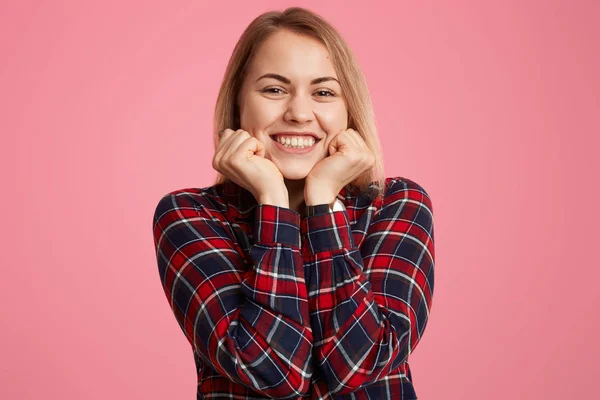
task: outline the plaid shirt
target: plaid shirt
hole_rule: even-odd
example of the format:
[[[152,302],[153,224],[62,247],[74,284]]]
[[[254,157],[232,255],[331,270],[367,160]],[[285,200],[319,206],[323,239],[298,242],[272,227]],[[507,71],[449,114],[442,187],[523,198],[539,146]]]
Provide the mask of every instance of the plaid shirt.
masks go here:
[[[433,211],[430,198],[421,186],[406,177],[387,178],[384,194],[373,200],[363,194],[352,194],[345,187],[338,196],[347,210],[329,212],[328,207],[308,206],[305,217],[289,208],[257,203],[250,192],[232,182],[201,189],[192,188],[173,191],[160,199],[154,214],[153,229],[159,274],[168,301],[178,323],[192,347],[198,375],[197,399],[416,399],[408,358],[423,335],[430,313],[434,283]]]

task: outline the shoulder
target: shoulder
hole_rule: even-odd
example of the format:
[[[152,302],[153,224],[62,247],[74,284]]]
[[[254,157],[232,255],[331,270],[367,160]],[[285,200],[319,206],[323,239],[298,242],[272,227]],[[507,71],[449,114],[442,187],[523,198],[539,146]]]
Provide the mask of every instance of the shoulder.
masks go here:
[[[154,210],[154,220],[156,221],[164,215],[173,211],[192,210],[198,211],[202,210],[212,214],[220,214],[224,212],[226,208],[222,189],[222,185],[216,185],[212,186],[199,188],[182,188],[171,191],[163,195],[159,199]]]
[[[430,195],[422,185],[414,180],[404,177],[390,177],[386,179],[386,184],[379,211],[383,219],[398,219],[406,221],[411,221],[421,226],[428,231],[432,231],[433,219],[433,207]]]
[[[414,199],[431,204],[431,198],[429,194],[422,185],[411,179],[400,176],[396,176],[392,177],[387,177],[383,193],[383,205],[396,201],[400,198],[407,198]]]

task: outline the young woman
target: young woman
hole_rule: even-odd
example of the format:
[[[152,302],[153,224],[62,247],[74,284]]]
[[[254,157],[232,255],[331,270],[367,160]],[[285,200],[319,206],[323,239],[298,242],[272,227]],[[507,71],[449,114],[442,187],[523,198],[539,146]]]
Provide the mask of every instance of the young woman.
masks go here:
[[[426,191],[414,181],[401,177],[385,177],[368,88],[351,50],[332,26],[310,11],[297,7],[258,16],[246,29],[235,48],[227,68],[216,105],[213,168],[220,174],[212,187],[179,189],[164,196],[156,208],[153,228],[160,278],[170,305],[193,350],[198,374],[198,398],[235,399],[417,399],[407,359],[423,335],[431,310],[434,281],[433,207]]]

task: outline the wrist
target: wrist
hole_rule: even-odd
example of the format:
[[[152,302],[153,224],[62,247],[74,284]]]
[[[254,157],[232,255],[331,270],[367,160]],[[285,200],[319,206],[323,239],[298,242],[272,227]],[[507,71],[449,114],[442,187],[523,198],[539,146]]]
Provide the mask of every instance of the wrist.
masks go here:
[[[325,203],[316,205],[308,206],[306,208],[306,215],[309,217],[324,214],[331,213],[337,211],[345,211],[346,209],[345,205],[340,199],[336,198],[334,202],[330,204]]]
[[[307,206],[311,206],[325,204],[333,205],[336,199],[338,192],[334,192],[330,190],[328,190],[322,185],[315,183],[308,184],[308,182],[305,187],[304,199]]]
[[[277,194],[267,194],[259,196],[257,200],[259,204],[265,204],[278,206],[282,207],[289,208],[289,199],[287,193],[279,193]]]

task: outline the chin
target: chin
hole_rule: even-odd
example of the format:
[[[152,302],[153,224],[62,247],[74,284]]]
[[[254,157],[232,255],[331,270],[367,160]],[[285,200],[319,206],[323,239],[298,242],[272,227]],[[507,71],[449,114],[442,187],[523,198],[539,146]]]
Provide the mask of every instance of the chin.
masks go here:
[[[301,180],[306,178],[314,166],[316,162],[311,162],[307,160],[280,160],[276,158],[271,158],[268,154],[266,158],[271,160],[277,167],[281,173],[284,178],[290,180]]]
[[[285,179],[292,180],[301,180],[306,178],[310,171],[310,170],[303,171],[299,170],[289,171],[285,170],[280,170],[280,171]]]

